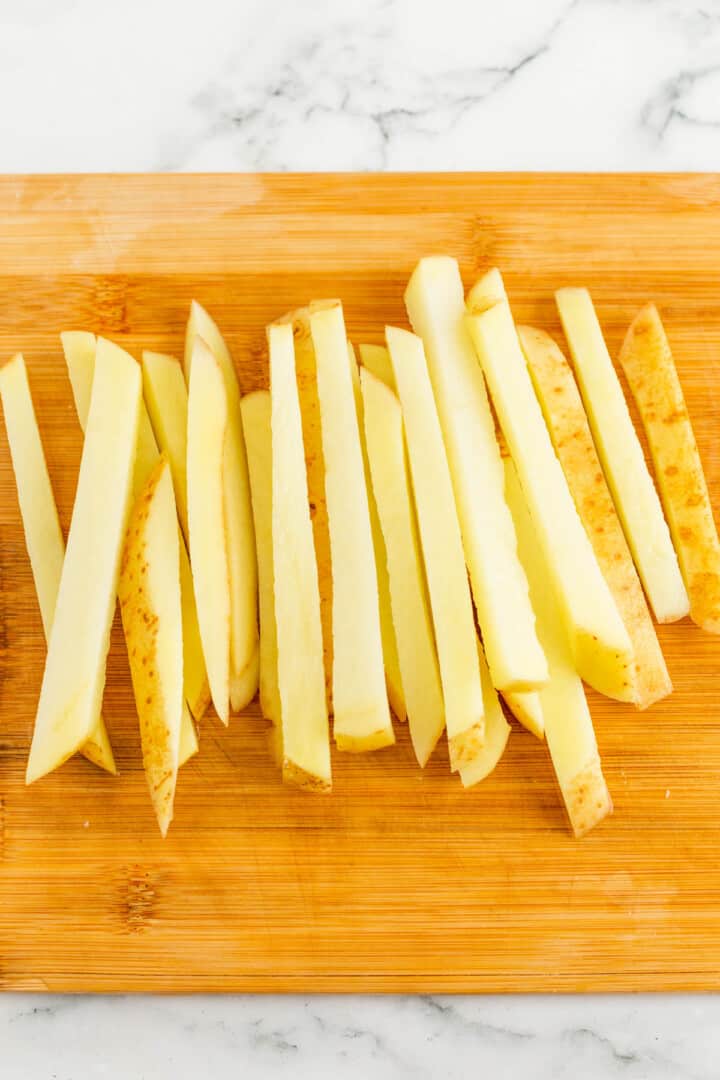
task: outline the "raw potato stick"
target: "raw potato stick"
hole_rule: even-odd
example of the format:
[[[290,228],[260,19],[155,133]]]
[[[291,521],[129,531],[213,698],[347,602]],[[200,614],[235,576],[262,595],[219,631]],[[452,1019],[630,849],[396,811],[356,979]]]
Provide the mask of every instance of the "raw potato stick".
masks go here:
[[[225,381],[219,362],[201,337],[194,338],[188,397],[187,489],[191,564],[201,638],[213,704],[220,720],[227,726],[229,718],[231,607],[229,583],[228,534],[225,526],[224,465],[227,418],[227,394]]]
[[[475,285],[468,298],[468,323],[477,354],[484,370],[498,419],[521,481],[548,569],[552,574],[578,672],[595,689],[619,700],[633,701],[638,697],[634,684],[634,665],[631,643],[575,507],[561,467],[556,456],[530,378],[507,300],[492,303],[503,281],[495,271]]]
[[[387,327],[386,337],[403,414],[413,490],[433,621],[443,692],[451,768],[458,770],[475,760],[484,742],[484,710],[473,609],[450,474],[421,338],[405,330]]]
[[[395,742],[388,702],[383,658],[376,568],[355,400],[348,358],[347,341],[341,305],[335,301],[326,305],[311,305],[310,324],[315,352],[325,474],[325,493],[329,523],[333,588],[332,617],[333,647],[333,674],[332,687],[335,741],[339,749],[355,752],[382,748]]]
[[[363,366],[361,377],[365,437],[373,491],[386,550],[391,607],[407,709],[410,734],[416,757],[421,767],[426,764],[445,727],[443,694],[419,539],[412,500],[404,440],[402,414],[399,401],[393,392]]]
[[[583,288],[564,288],[556,292],[556,300],[596,447],[637,569],[657,621],[663,623],[679,620],[689,613],[689,601],[660,501],[645,462],[643,451],[636,433],[588,291]]]
[[[25,536],[46,642],[50,636],[65,553],[65,547],[32,400],[24,359],[18,354],[0,368],[0,395],[2,399],[7,433]],[[112,774],[117,772],[112,750],[103,718],[99,716],[96,728],[79,752],[89,760]]]
[[[540,638],[549,663],[550,677],[548,684],[538,692],[543,712],[546,741],[571,826],[576,837],[582,837],[612,811],[612,803],[603,774],[595,734],[582,683],[576,672],[562,623],[553,585],[541,547],[536,543],[534,526],[513,464],[508,458],[505,463],[507,498],[515,521],[520,555],[526,570]]]
[[[250,480],[258,563],[260,638],[259,696],[262,714],[275,725],[281,736],[281,713],[277,665],[277,631],[275,617],[274,582],[272,539],[272,465],[271,400],[269,391],[263,390],[244,395],[241,406]]]
[[[707,486],[692,427],[669,343],[656,308],[651,303],[641,310],[629,328],[620,355],[620,361],[638,407],[647,436],[660,492],[689,596],[691,618],[705,630],[720,634],[720,545]]]
[[[296,382],[301,418],[308,493],[320,595],[320,608],[323,644],[324,664],[328,710],[332,715],[332,681],[333,659],[332,624],[332,575],[329,527],[325,494],[325,468],[322,445],[320,407],[317,388],[316,359],[310,329],[310,310],[306,307],[289,312],[275,321],[274,325],[290,325],[293,333]]]
[[[209,704],[209,692],[201,646],[188,556],[183,542],[180,551],[180,570],[183,612],[184,650],[184,680],[188,707],[183,709],[180,750],[180,766],[198,752],[197,735],[190,711],[199,720]],[[94,335],[86,332],[62,332],[61,338],[80,426],[85,431],[95,366],[96,340]],[[133,480],[132,503],[136,500],[160,458],[145,406],[141,400]]]
[[[275,612],[278,653],[278,682],[281,706],[283,779],[309,790],[326,793],[331,787],[331,769],[317,565],[311,524],[300,408],[296,378],[292,323],[270,325],[267,330],[270,362],[272,454],[272,529]]]
[[[29,784],[60,765],[85,744],[97,725],[105,679],[106,660],[117,587],[121,550],[129,508],[141,396],[141,375],[136,361],[121,349],[102,338],[98,341],[92,392],[74,507],[51,632],[26,777]]]
[[[223,473],[231,616],[230,701],[233,712],[240,712],[253,698],[258,689],[259,669],[258,595],[257,566],[249,481],[240,407],[240,390],[234,364],[227,345],[216,324],[209,315],[197,302],[193,300],[186,332],[184,366],[189,385],[194,342],[199,335],[216,358],[225,379],[227,403],[227,413]]]
[[[503,468],[484,380],[466,327],[463,287],[457,261],[442,255],[420,260],[406,289],[405,302],[413,329],[422,339],[448,460],[466,560],[485,651],[495,686],[500,690],[525,691],[539,687],[547,678],[547,665],[537,639],[525,575],[518,559],[512,519],[505,502]]]
[[[569,365],[558,346],[544,331],[520,326],[518,332],[532,378],[554,446],[576,506],[604,576],[610,588],[633,645],[638,708],[646,708],[671,692],[672,686],[643,591],[596,452],[579,392]]]
[[[178,768],[183,708],[183,653],[178,522],[170,468],[166,458],[161,458],[140,494],[131,513],[123,552],[118,591],[124,630],[127,642],[134,694],[140,725],[144,770],[160,831],[164,837],[172,820]]]
[[[482,747],[471,761],[460,768],[460,779],[465,788],[471,787],[485,779],[496,767],[506,748],[511,729],[505,718],[498,696],[493,684],[482,646],[478,640],[477,644],[485,714],[485,740]]]
[[[398,651],[392,613],[386,548],[371,479],[364,423],[364,409],[357,361],[352,344],[348,341],[348,352],[363,461],[364,478],[366,487],[376,569],[381,637],[388,699],[395,717],[402,722],[407,721],[407,709],[399,661]]]

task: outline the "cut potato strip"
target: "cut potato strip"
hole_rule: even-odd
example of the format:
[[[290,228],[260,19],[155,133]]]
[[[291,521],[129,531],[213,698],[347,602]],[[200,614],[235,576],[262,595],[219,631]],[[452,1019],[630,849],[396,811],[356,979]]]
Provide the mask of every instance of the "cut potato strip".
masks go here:
[[[458,518],[485,652],[495,686],[501,690],[531,690],[547,680],[547,665],[537,639],[525,576],[518,559],[512,519],[505,502],[503,469],[482,371],[475,356],[464,320],[465,310],[463,288],[457,261],[443,255],[420,260],[406,289],[405,302],[413,329],[422,338],[452,479]]]
[[[0,390],[23,527],[46,641],[50,638],[65,552],[65,547],[32,399],[23,356],[19,354],[0,368]],[[89,760],[114,775],[117,771],[104,720],[100,715],[95,729],[79,751]]]
[[[505,751],[511,730],[503,712],[496,690],[493,686],[491,676],[481,644],[477,642],[485,718],[485,740],[483,746],[472,760],[460,768],[460,777],[464,788],[471,787],[485,779],[493,771]]]
[[[444,700],[451,767],[456,770],[473,762],[484,742],[484,710],[472,604],[450,474],[421,338],[405,330],[387,327],[386,335],[405,426],[411,476],[434,627]]]
[[[72,518],[50,637],[26,778],[29,784],[59,766],[84,745],[98,726],[122,545],[129,508],[141,396],[140,368],[132,357],[112,343],[99,338],[87,426]]]
[[[332,624],[332,575],[329,527],[325,497],[325,469],[322,445],[320,407],[317,390],[316,361],[310,330],[310,313],[308,308],[302,308],[288,313],[276,321],[275,325],[291,325],[293,333],[296,380],[301,416],[308,494],[319,583],[326,691],[329,710],[332,714],[332,681],[333,659]]]
[[[550,681],[539,692],[543,713],[547,744],[571,826],[576,837],[584,835],[612,811],[612,803],[603,774],[594,730],[583,687],[577,674],[562,623],[551,574],[541,548],[536,542],[536,531],[512,462],[508,459],[506,463],[506,495],[514,517],[520,554],[528,576],[531,597],[536,614],[538,631],[550,667]]]
[[[569,365],[556,343],[543,331],[521,326],[518,333],[555,450],[560,461],[575,504],[633,645],[638,707],[645,708],[671,692],[672,686],[643,591],[596,452],[579,392]]]
[[[554,581],[579,674],[592,686],[611,697],[626,701],[636,700],[633,655],[630,640],[572,500],[562,469],[556,456],[530,378],[507,300],[486,307],[487,288],[483,278],[468,295],[468,326],[486,377],[500,425],[516,466],[535,524],[538,539]],[[496,295],[498,274],[492,275],[490,295]],[[474,314],[476,306],[483,312]]]
[[[178,516],[186,542],[188,538],[187,493],[187,389],[180,361],[175,357],[150,351],[143,351],[142,363],[144,398],[155,437],[160,449],[167,457],[171,469]]]
[[[363,404],[357,360],[352,345],[348,342],[348,352],[363,462],[363,467],[376,569],[381,637],[388,699],[394,714],[399,721],[404,722],[407,718],[407,710],[400,668],[396,637],[393,623],[386,549],[371,480],[364,423]]]
[[[245,395],[241,401],[241,406],[250,480],[258,565],[260,636],[259,653],[259,690],[260,704],[263,715],[281,730],[281,718],[277,663],[277,636],[275,613],[272,535],[272,462],[271,401],[269,392],[264,390]]]
[[[192,573],[188,551],[181,532],[179,553],[183,631],[185,698],[190,711],[196,722],[201,720],[210,704],[211,698],[201,639]],[[197,752],[198,746],[194,724],[184,717],[181,744],[181,766],[185,761],[185,748],[194,745],[193,753]]]
[[[131,513],[123,554],[118,590],[123,626],[127,643],[134,694],[139,718],[145,775],[161,834],[165,836],[172,820],[178,768],[183,708],[183,649],[179,557],[179,534],[171,471],[166,459],[162,458],[151,474]]]
[[[383,382],[392,392],[396,390],[391,360],[386,346],[374,344],[361,344],[359,348],[361,364],[376,378]]]
[[[660,491],[689,597],[691,618],[705,630],[720,634],[720,545],[707,486],[692,427],[669,343],[656,308],[651,303],[640,311],[629,328],[620,355],[620,361],[639,410],[646,433]]]
[[[226,383],[218,360],[202,338],[195,336],[190,373],[188,401],[187,486],[191,565],[202,645],[213,704],[220,720],[227,726],[229,717],[231,603],[229,586],[228,534],[225,527],[225,507],[223,467],[226,442],[227,412],[227,396]]]
[[[239,712],[251,701],[257,691],[259,667],[258,594],[257,568],[250,490],[240,407],[240,390],[233,361],[227,346],[215,322],[197,302],[193,301],[187,327],[185,345],[185,374],[189,384],[195,338],[201,337],[219,363],[226,385],[227,413],[223,473],[231,619],[230,681],[230,702],[233,712]]]
[[[661,623],[676,621],[689,613],[689,602],[666,520],[610,356],[588,291],[583,288],[565,288],[556,292],[556,301],[596,446],[610,490],[641,580],[656,618]]]
[[[209,690],[200,640],[189,562],[185,545],[181,542],[180,559],[180,573],[182,593],[184,640],[184,677],[186,698],[192,715],[183,709],[180,755],[180,766],[198,751],[197,735],[192,716],[199,720],[209,705]],[[80,427],[85,431],[95,363],[96,340],[93,335],[83,332],[64,332],[61,337]],[[138,435],[133,476],[133,502],[140,494],[160,457],[145,406],[141,400],[138,428]]]
[[[540,739],[544,739],[544,722],[539,694],[536,690],[527,692],[511,692],[502,695],[511,713],[527,730]]]
[[[412,501],[404,441],[402,414],[399,402],[394,392],[364,367],[361,372],[365,437],[373,492],[383,535],[386,554],[391,605],[412,744],[419,764],[426,764],[445,727],[443,694],[419,539]]]
[[[339,749],[355,752],[382,748],[395,742],[387,695],[381,637],[377,577],[356,409],[347,350],[347,341],[341,305],[311,306],[310,323],[315,355],[325,474],[325,494],[328,513],[332,568],[333,690],[334,738]]]
[[[331,787],[331,769],[318,577],[309,507],[301,418],[296,379],[292,324],[268,326],[271,391],[272,467],[272,531],[275,610],[278,653],[278,683],[281,705],[283,779],[313,791],[329,791]]]

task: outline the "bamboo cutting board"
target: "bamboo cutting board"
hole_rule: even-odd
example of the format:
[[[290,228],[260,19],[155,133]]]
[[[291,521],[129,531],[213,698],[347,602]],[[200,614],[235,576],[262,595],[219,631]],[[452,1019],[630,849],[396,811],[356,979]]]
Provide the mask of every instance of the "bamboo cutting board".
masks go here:
[[[28,790],[23,777],[44,660],[43,636],[21,529],[4,429],[0,431],[0,988],[87,991],[155,990],[369,991],[652,990],[720,988],[720,642],[685,622],[660,631],[676,693],[648,713],[590,698],[616,815],[580,843],[568,835],[545,747],[515,728],[505,758],[491,778],[467,794],[449,773],[443,746],[423,773],[415,765],[405,729],[392,749],[357,757],[334,753],[334,793],[317,798],[283,787],[267,753],[264,723],[254,707],[224,730],[210,718],[201,727],[201,754],[180,772],[175,822],[165,843],[159,838],[144,782],[126,658],[118,625],[114,628],[104,709],[122,775],[110,779],[78,757]],[[716,176],[390,176],[58,177],[0,180],[0,359],[24,349],[64,528],[68,526],[81,444],[58,336],[61,329],[88,328],[109,336],[138,355],[143,346],[180,354],[189,301],[196,296],[218,320],[233,351],[244,391],[266,384],[265,323],[313,297],[341,296],[353,341],[379,340],[384,322],[405,323],[402,290],[418,257],[437,251],[457,255],[466,283],[495,262],[503,269],[516,316],[560,334],[552,290],[570,282],[590,286],[614,355],[633,313],[649,297],[657,301],[673,344],[715,506],[720,511],[720,178]]]

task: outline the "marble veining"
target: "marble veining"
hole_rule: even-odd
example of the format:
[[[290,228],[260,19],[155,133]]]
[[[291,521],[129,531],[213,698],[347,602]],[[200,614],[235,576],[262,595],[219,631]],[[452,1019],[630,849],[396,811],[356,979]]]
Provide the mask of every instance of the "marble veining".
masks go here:
[[[292,1075],[294,1080],[331,1076],[381,1080],[409,1077],[463,1080],[473,1074],[524,1076],[544,1080],[581,1077],[585,1080],[715,1080],[720,1052],[717,1000],[711,996],[603,997],[290,997],[42,998],[11,995],[0,1001],[3,1076],[28,1080],[83,1080],[94,1077],[193,1080],[200,1074],[222,1078],[240,1075],[258,1078]]]
[[[720,0],[444,0],[439,5],[409,0],[240,0],[205,0],[200,6],[160,0],[130,0],[111,6],[88,0],[7,0],[0,6],[0,90],[3,106],[0,167],[3,171],[379,169],[720,169]],[[557,997],[206,997],[169,999],[6,995],[0,999],[0,1076],[5,1080],[142,1080],[247,1077],[467,1077],[476,1073],[553,1080],[625,1077],[637,1080],[709,1080],[720,1075],[720,1000],[717,996]]]

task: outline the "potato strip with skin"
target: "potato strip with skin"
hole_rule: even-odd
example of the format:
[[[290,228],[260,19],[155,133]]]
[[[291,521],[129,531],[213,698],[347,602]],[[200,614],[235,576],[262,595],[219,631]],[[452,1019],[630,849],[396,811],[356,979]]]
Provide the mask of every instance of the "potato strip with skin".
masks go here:
[[[198,740],[192,716],[199,720],[209,704],[209,691],[200,641],[189,560],[184,542],[180,549],[180,570],[183,612],[184,676],[187,705],[183,710],[180,751],[180,766],[198,752]],[[62,332],[61,338],[80,426],[85,431],[95,364],[96,340],[94,335],[83,332]],[[133,501],[137,498],[159,460],[160,456],[144,403],[141,400],[133,480]]]
[[[278,653],[278,679],[282,724],[282,766],[284,779],[314,792],[328,792],[331,787],[331,768],[317,564],[311,523],[300,407],[296,374],[292,323],[270,325],[267,330],[270,362],[272,454],[272,530],[275,613]]]
[[[593,725],[582,683],[576,672],[565,633],[550,574],[541,548],[536,541],[534,525],[513,464],[508,458],[505,463],[507,496],[516,526],[519,551],[527,573],[539,634],[550,668],[550,682],[538,692],[543,712],[546,740],[567,813],[575,836],[583,836],[612,812],[612,803],[603,774]]]
[[[639,575],[656,619],[661,623],[677,621],[689,613],[689,601],[659,497],[645,462],[643,453],[589,293],[584,288],[566,288],[556,291],[556,301],[598,454]]]
[[[118,592],[124,630],[128,646],[131,675],[140,725],[144,770],[160,831],[165,836],[173,816],[175,790],[178,770],[183,707],[183,654],[179,550],[179,534],[171,473],[167,460],[162,458],[151,474],[131,513],[123,553]]]
[[[421,338],[405,330],[387,327],[386,337],[403,414],[412,482],[431,607],[444,698],[446,726],[451,766],[456,771],[475,759],[484,742],[484,710],[473,609],[450,474]]]
[[[720,544],[702,464],[669,343],[656,308],[651,304],[643,308],[630,326],[620,353],[620,362],[637,405],[646,433],[661,495],[689,597],[691,617],[702,629],[720,634]]]
[[[97,725],[100,712],[123,538],[129,509],[141,397],[141,377],[138,364],[130,355],[102,338],[98,343],[89,413],[74,507],[51,632],[26,777],[29,784],[59,766],[85,744]]]
[[[468,323],[472,339],[484,371],[502,431],[519,474],[549,571],[553,577],[577,669],[584,679],[602,693],[620,700],[635,701],[637,694],[634,684],[634,666],[631,642],[577,512],[560,465],[555,454],[529,374],[507,300],[501,300],[487,308],[488,294],[496,295],[499,276],[496,272],[478,282],[468,296]]]
[[[405,302],[413,329],[422,338],[448,462],[468,570],[484,648],[495,686],[501,690],[526,691],[539,687],[547,678],[547,665],[537,639],[525,575],[517,557],[513,523],[504,498],[503,469],[483,373],[477,361],[466,325],[463,286],[456,260],[442,255],[419,260],[405,291]]]
[[[633,645],[638,708],[646,708],[672,691],[672,685],[640,582],[598,458],[580,395],[568,362],[555,342],[542,331],[520,326],[518,332],[532,378],[555,449],[577,509]]]

